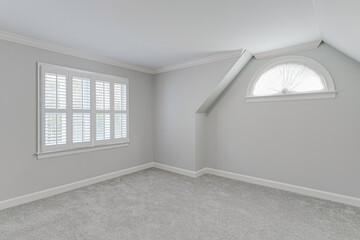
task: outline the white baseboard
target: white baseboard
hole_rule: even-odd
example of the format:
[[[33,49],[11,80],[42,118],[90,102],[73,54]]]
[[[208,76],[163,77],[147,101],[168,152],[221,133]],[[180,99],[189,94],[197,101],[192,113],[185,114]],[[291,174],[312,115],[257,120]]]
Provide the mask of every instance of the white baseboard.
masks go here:
[[[179,168],[167,165],[158,163],[155,162],[153,166],[153,167],[164,170],[175,173],[183,175],[194,178],[198,177],[197,176],[197,172],[188,170],[181,168]]]
[[[193,171],[158,163],[151,162],[149,163],[114,172],[76,182],[60,186],[37,192],[6,200],[0,202],[0,210],[23,204],[55,195],[104,181],[121,176],[143,170],[154,167],[160,169],[194,178],[199,177],[205,174],[210,174],[226,178],[237,180],[287,191],[309,196],[327,200],[360,207],[360,199],[348,196],[327,192],[309,188],[268,180],[235,173],[209,168],[204,168],[198,171]]]
[[[314,189],[298,186],[265,179],[253,177],[241,174],[230,172],[220,170],[211,168],[204,168],[198,171],[192,171],[163,164],[154,163],[154,167],[165,170],[171,172],[195,178],[205,174],[210,174],[230,179],[238,180],[250,183],[269,187],[313,197],[331,201],[350,205],[360,207],[360,199],[358,198],[333,193]]]
[[[203,168],[195,172],[195,176],[198,177],[202,176],[203,175],[208,173],[207,170],[208,172],[208,168]]]
[[[132,173],[153,167],[155,163],[151,162],[146,164],[141,165],[125,169],[110,173],[91,178],[76,182],[56,187],[37,192],[10,199],[2,201],[0,201],[0,210],[26,203],[41,199],[69,191],[97,183],[128,174]]]
[[[319,190],[298,186],[274,181],[265,179],[258,178],[240,174],[224,171],[210,168],[206,168],[201,170],[203,174],[206,173],[226,178],[233,179],[255,184],[269,187],[283,190],[300,194],[322,199],[337,202],[359,207],[360,207],[360,199],[358,198],[337,194]]]

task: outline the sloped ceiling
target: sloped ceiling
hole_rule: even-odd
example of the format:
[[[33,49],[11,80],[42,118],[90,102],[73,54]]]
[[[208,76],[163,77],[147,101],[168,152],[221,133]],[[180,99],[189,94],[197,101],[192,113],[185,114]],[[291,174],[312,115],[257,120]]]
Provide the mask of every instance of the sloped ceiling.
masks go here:
[[[315,40],[322,39],[351,56],[360,60],[360,46],[356,42],[359,38],[359,22],[360,18],[358,13],[360,1],[355,0],[224,0],[220,1],[216,0],[103,0],[0,0],[0,30],[11,32],[87,52],[113,58],[130,63],[154,69],[236,49],[245,49],[252,53],[272,50]]]
[[[322,39],[329,44],[358,61],[360,61],[360,0],[314,0],[315,6],[319,21],[319,27]]]
[[[226,51],[245,48],[251,52],[259,52],[319,39],[320,36],[312,0],[191,0],[55,0],[0,0],[0,29],[6,31],[105,56],[152,68],[157,68],[215,54]]]

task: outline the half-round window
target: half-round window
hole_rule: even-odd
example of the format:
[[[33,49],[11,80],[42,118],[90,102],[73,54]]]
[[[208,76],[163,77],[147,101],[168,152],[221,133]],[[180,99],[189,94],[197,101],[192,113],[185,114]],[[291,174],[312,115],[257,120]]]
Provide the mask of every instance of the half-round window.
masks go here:
[[[263,66],[254,76],[249,85],[247,95],[247,101],[283,100],[325,98],[331,98],[335,97],[335,91],[332,79],[328,71],[323,66],[311,59],[299,56],[279,58]]]

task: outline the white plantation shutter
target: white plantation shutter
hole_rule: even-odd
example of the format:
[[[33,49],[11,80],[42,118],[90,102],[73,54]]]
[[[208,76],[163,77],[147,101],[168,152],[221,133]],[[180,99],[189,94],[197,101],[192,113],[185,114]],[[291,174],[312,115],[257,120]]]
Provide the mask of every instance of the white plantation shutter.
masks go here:
[[[73,116],[73,143],[90,142],[91,138],[90,140],[90,115],[89,113],[74,113]]]
[[[66,77],[67,76],[54,73],[45,73],[45,108],[48,109],[66,109]]]
[[[117,111],[126,111],[127,107],[127,91],[126,86],[127,85],[123,84],[114,83],[114,110]]]
[[[52,146],[62,144],[66,144],[66,114],[64,113],[45,113],[45,146]]]
[[[91,110],[91,82],[90,78],[81,76],[77,73],[71,73],[72,85],[72,138],[72,143],[82,147],[91,146]]]
[[[110,82],[97,80],[95,85],[96,89],[96,141],[100,141],[109,140],[111,139],[111,123],[110,112],[111,114],[110,107]]]
[[[127,115],[123,113],[115,113],[114,118],[114,125],[115,137],[116,139],[121,138],[126,138],[127,136]]]
[[[109,82],[101,81],[96,81],[96,110],[110,110],[110,84]]]
[[[129,132],[128,79],[89,72],[46,64],[39,64],[39,81],[40,91],[39,99],[39,146],[38,150],[39,154],[57,151],[55,152],[80,148],[94,147],[98,145],[102,145],[129,142]]]
[[[90,110],[90,79],[77,77],[73,77],[73,95],[72,93],[73,99],[73,109],[84,110]]]
[[[114,83],[114,138],[117,139],[126,139],[127,137],[127,118],[128,120],[127,113],[127,103],[128,105],[127,98],[127,85],[125,84]]]
[[[67,108],[67,77],[66,72],[59,71],[52,69],[47,70],[49,71],[44,71],[42,75],[43,79],[41,91],[43,95],[41,99],[43,100],[42,109],[42,120],[43,126],[42,143],[43,149],[50,149],[64,148],[67,143],[67,116],[66,112]]]
[[[96,140],[99,141],[106,140],[110,139],[110,114],[108,113],[97,113],[96,116]]]

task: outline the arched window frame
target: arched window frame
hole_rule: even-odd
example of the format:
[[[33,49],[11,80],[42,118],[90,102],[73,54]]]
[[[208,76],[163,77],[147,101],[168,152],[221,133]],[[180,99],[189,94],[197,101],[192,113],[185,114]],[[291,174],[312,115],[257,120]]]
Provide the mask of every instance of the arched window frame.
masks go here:
[[[300,56],[286,56],[277,58],[267,63],[263,66],[255,73],[251,79],[247,89],[246,100],[248,102],[276,101],[300,100],[313,99],[318,99],[335,98],[336,96],[335,86],[332,78],[330,74],[326,68],[315,60],[306,57]],[[322,76],[325,83],[325,89],[321,91],[300,93],[292,93],[281,95],[277,95],[257,96],[253,95],[253,91],[256,83],[263,74],[272,68],[278,65],[288,63],[298,63],[304,65],[317,73]]]

